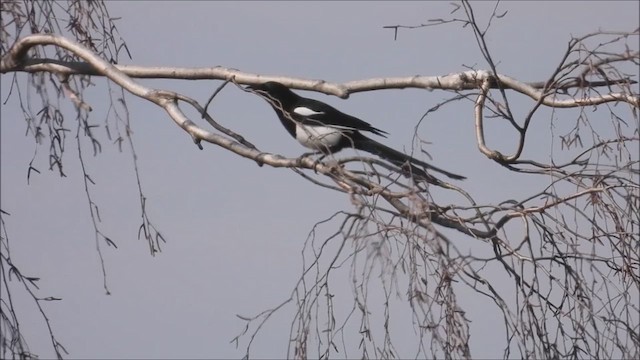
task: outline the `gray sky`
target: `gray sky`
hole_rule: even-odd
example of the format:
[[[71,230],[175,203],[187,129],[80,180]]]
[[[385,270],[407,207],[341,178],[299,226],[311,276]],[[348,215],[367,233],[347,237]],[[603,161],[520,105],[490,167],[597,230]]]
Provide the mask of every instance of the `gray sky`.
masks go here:
[[[129,96],[128,101],[147,206],[151,219],[169,241],[158,256],[150,258],[146,242],[136,240],[140,217],[131,157],[104,143],[102,155],[88,160],[90,174],[97,184],[92,193],[100,207],[102,230],[116,242],[119,249],[103,248],[111,296],[103,294],[101,272],[72,135],[68,139],[66,179],[47,171],[47,147],[40,148],[35,165],[42,173],[25,182],[33,147],[14,97],[2,107],[1,136],[1,208],[11,214],[7,221],[13,260],[27,275],[40,277],[41,295],[60,297],[65,301],[44,304],[56,334],[73,358],[161,358],[242,357],[246,341],[237,349],[229,342],[245,325],[234,314],[253,315],[286,300],[301,273],[301,248],[314,223],[350,206],[347,198],[306,182],[290,170],[263,167],[208,144],[199,152],[188,136],[154,105]],[[449,2],[166,2],[111,2],[107,4],[131,50],[134,59],[123,64],[193,67],[219,65],[267,75],[284,75],[340,82],[384,76],[441,75],[466,70],[465,66],[486,67],[472,33],[456,24],[400,31],[397,42],[385,25],[425,23],[428,19],[449,17]],[[555,69],[572,34],[576,36],[602,29],[632,31],[638,27],[638,2],[505,2],[499,6],[509,14],[493,23],[488,42],[501,72],[524,81],[543,81]],[[422,137],[433,143],[427,147],[436,165],[468,177],[464,187],[482,202],[518,196],[527,185],[537,189],[545,184],[507,182],[495,187],[494,172],[501,168],[477,152],[472,121],[472,103],[459,103],[429,117],[420,129]],[[402,90],[352,95],[347,101],[316,94],[310,94],[391,133],[385,144],[410,150],[414,126],[425,111],[450,95],[439,91]],[[293,157],[307,151],[289,137],[264,101],[229,86],[214,101],[212,111],[218,121],[242,134],[263,150]],[[269,322],[254,344],[254,357],[284,357],[293,307],[288,307]],[[45,358],[53,356],[43,322],[28,301],[22,301],[22,326],[33,352]],[[143,80],[146,85],[178,91],[204,102],[220,82],[159,81]],[[478,332],[471,334],[475,357],[499,357],[502,339]],[[105,80],[96,78],[88,96],[97,124],[106,116]],[[494,321],[479,308],[469,314],[477,331]],[[482,24],[494,3],[473,3]],[[507,148],[513,144],[503,133],[492,140]],[[2,93],[6,95],[9,83],[2,81]]]

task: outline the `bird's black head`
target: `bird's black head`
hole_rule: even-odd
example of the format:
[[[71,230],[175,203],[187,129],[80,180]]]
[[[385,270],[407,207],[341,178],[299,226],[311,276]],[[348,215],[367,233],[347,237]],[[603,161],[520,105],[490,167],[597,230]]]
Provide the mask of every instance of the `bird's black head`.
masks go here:
[[[251,85],[248,86],[249,89],[268,92],[269,94],[285,93],[290,91],[290,89],[284,85],[278,82],[273,81],[269,81],[261,84]]]
[[[260,84],[247,86],[247,88],[262,94],[260,95],[267,95],[272,98],[276,99],[282,102],[290,102],[295,100],[298,96],[294,93],[287,87],[279,82],[270,81]]]

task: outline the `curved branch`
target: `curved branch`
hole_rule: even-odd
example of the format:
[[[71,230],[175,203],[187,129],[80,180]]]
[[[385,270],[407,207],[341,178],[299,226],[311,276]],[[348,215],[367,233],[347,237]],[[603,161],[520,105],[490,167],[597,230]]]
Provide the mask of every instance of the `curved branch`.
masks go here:
[[[440,76],[420,76],[377,78],[347,82],[342,84],[326,82],[322,80],[312,80],[278,76],[264,76],[219,66],[202,68],[148,67],[125,65],[114,65],[102,59],[84,47],[61,36],[49,34],[34,34],[20,39],[0,61],[0,73],[23,71],[28,72],[53,72],[65,75],[81,74],[105,76],[109,77],[120,86],[124,86],[126,76],[132,86],[131,78],[162,78],[195,80],[206,79],[232,80],[237,83],[250,85],[271,81],[278,81],[291,88],[315,91],[348,99],[349,94],[373,90],[414,88],[451,90],[456,91],[477,89],[485,81],[489,80],[490,88],[510,89],[526,95],[535,100],[543,99],[543,105],[562,108],[601,104],[606,102],[621,101],[627,102],[636,107],[640,106],[640,96],[623,93],[614,93],[581,99],[558,100],[545,98],[541,89],[545,89],[545,83],[523,83],[505,75],[498,74],[497,78],[488,71],[482,70],[472,70]],[[75,53],[87,62],[66,62],[49,59],[25,59],[28,49],[36,45],[56,45]],[[637,82],[628,79],[613,79],[605,82],[591,82],[588,86],[609,86],[615,84],[633,84]],[[557,89],[565,89],[585,86],[585,82],[577,78],[576,81],[563,83]],[[138,96],[142,95],[141,89],[127,89]],[[640,56],[636,53],[630,57],[636,58]],[[118,77],[112,77],[117,71]]]

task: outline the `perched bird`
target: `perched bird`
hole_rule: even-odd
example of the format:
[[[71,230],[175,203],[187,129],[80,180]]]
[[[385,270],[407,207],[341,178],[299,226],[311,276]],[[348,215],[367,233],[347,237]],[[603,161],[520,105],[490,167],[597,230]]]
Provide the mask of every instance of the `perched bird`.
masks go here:
[[[361,131],[369,132],[379,136],[386,137],[387,132],[374,127],[370,124],[353,116],[343,113],[331,106],[320,101],[299,96],[281,83],[271,81],[258,85],[247,86],[252,90],[269,102],[287,131],[305,147],[321,152],[326,155],[335,153],[345,148],[355,148],[378,156],[401,168],[404,172],[432,183],[441,184],[439,180],[426,173],[423,169],[433,170],[454,179],[461,180],[465,177],[448,172],[393,149],[363,135]]]

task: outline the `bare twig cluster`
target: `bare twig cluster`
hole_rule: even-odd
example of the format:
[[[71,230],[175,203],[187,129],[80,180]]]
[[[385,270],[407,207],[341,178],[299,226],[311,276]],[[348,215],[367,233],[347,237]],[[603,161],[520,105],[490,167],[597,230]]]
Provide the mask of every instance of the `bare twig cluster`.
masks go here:
[[[77,134],[84,132],[99,154],[101,144],[92,134],[89,113],[91,106],[80,96],[91,75],[104,77],[124,91],[159,106],[201,149],[204,141],[262,165],[294,169],[310,182],[349,196],[354,209],[341,211],[316,226],[334,229],[328,237],[319,236],[314,228],[305,244],[303,272],[291,295],[278,306],[252,317],[242,317],[247,327],[235,340],[238,344],[247,338],[247,357],[255,337],[272,314],[292,303],[296,310],[291,327],[290,358],[353,356],[388,358],[401,356],[396,345],[394,304],[404,304],[410,313],[410,325],[416,334],[414,357],[471,358],[471,322],[467,303],[461,300],[461,294],[490,302],[504,333],[504,357],[592,358],[640,357],[640,310],[636,300],[640,293],[640,162],[637,151],[640,141],[640,100],[633,72],[640,62],[640,53],[627,43],[630,38],[637,42],[639,31],[624,33],[597,32],[570,41],[557,66],[543,82],[527,83],[499,73],[486,42],[488,28],[481,29],[469,3],[465,2],[457,9],[465,14],[461,19],[439,20],[439,24],[460,23],[470,26],[489,67],[444,75],[368,79],[339,84],[313,80],[258,75],[227,68],[149,68],[117,65],[114,57],[127,46],[98,45],[72,26],[72,36],[55,35],[53,30],[21,37],[8,48],[5,28],[0,66],[1,74],[29,73],[30,87],[40,95],[45,106],[34,116],[30,103],[20,103],[37,143],[49,136],[51,165],[63,175],[62,158],[65,142],[64,114],[50,104],[49,82],[77,106]],[[541,187],[516,199],[504,198],[488,204],[478,203],[468,191],[450,184],[439,190],[459,195],[460,202],[443,204],[434,189],[401,176],[383,161],[363,156],[339,157],[319,162],[310,157],[288,158],[260,150],[240,134],[219,124],[197,100],[171,90],[150,88],[139,83],[137,78],[216,79],[237,85],[276,81],[291,87],[345,97],[354,92],[406,88],[434,89],[454,93],[453,99],[437,105],[425,114],[455,103],[474,122],[478,151],[513,175],[541,178]],[[485,136],[488,118],[513,130],[518,139],[515,148],[506,154],[495,149]],[[561,140],[549,153],[530,155],[526,148],[540,140],[530,129],[533,122],[547,121],[554,141]],[[137,172],[143,222],[139,232],[149,241],[151,253],[157,252],[163,238],[148,218],[140,178]],[[88,190],[92,182],[81,157],[87,195],[98,241],[116,245],[98,228],[99,214]],[[122,94],[113,108],[133,152],[125,100]],[[212,128],[208,130],[186,115],[183,107],[194,107]],[[516,96],[528,99],[530,106],[523,116],[511,106]],[[352,287],[348,301],[333,285],[347,277]],[[385,300],[382,306],[372,303],[370,292],[378,292]],[[343,341],[348,333],[359,336],[359,345]],[[55,56],[43,54],[43,46],[54,46]],[[24,352],[21,339],[10,351]],[[3,3],[3,11],[19,13]],[[15,267],[3,257],[3,266]],[[505,16],[495,11],[492,20]],[[572,116],[575,126],[566,126]],[[48,126],[48,136],[40,127]]]

